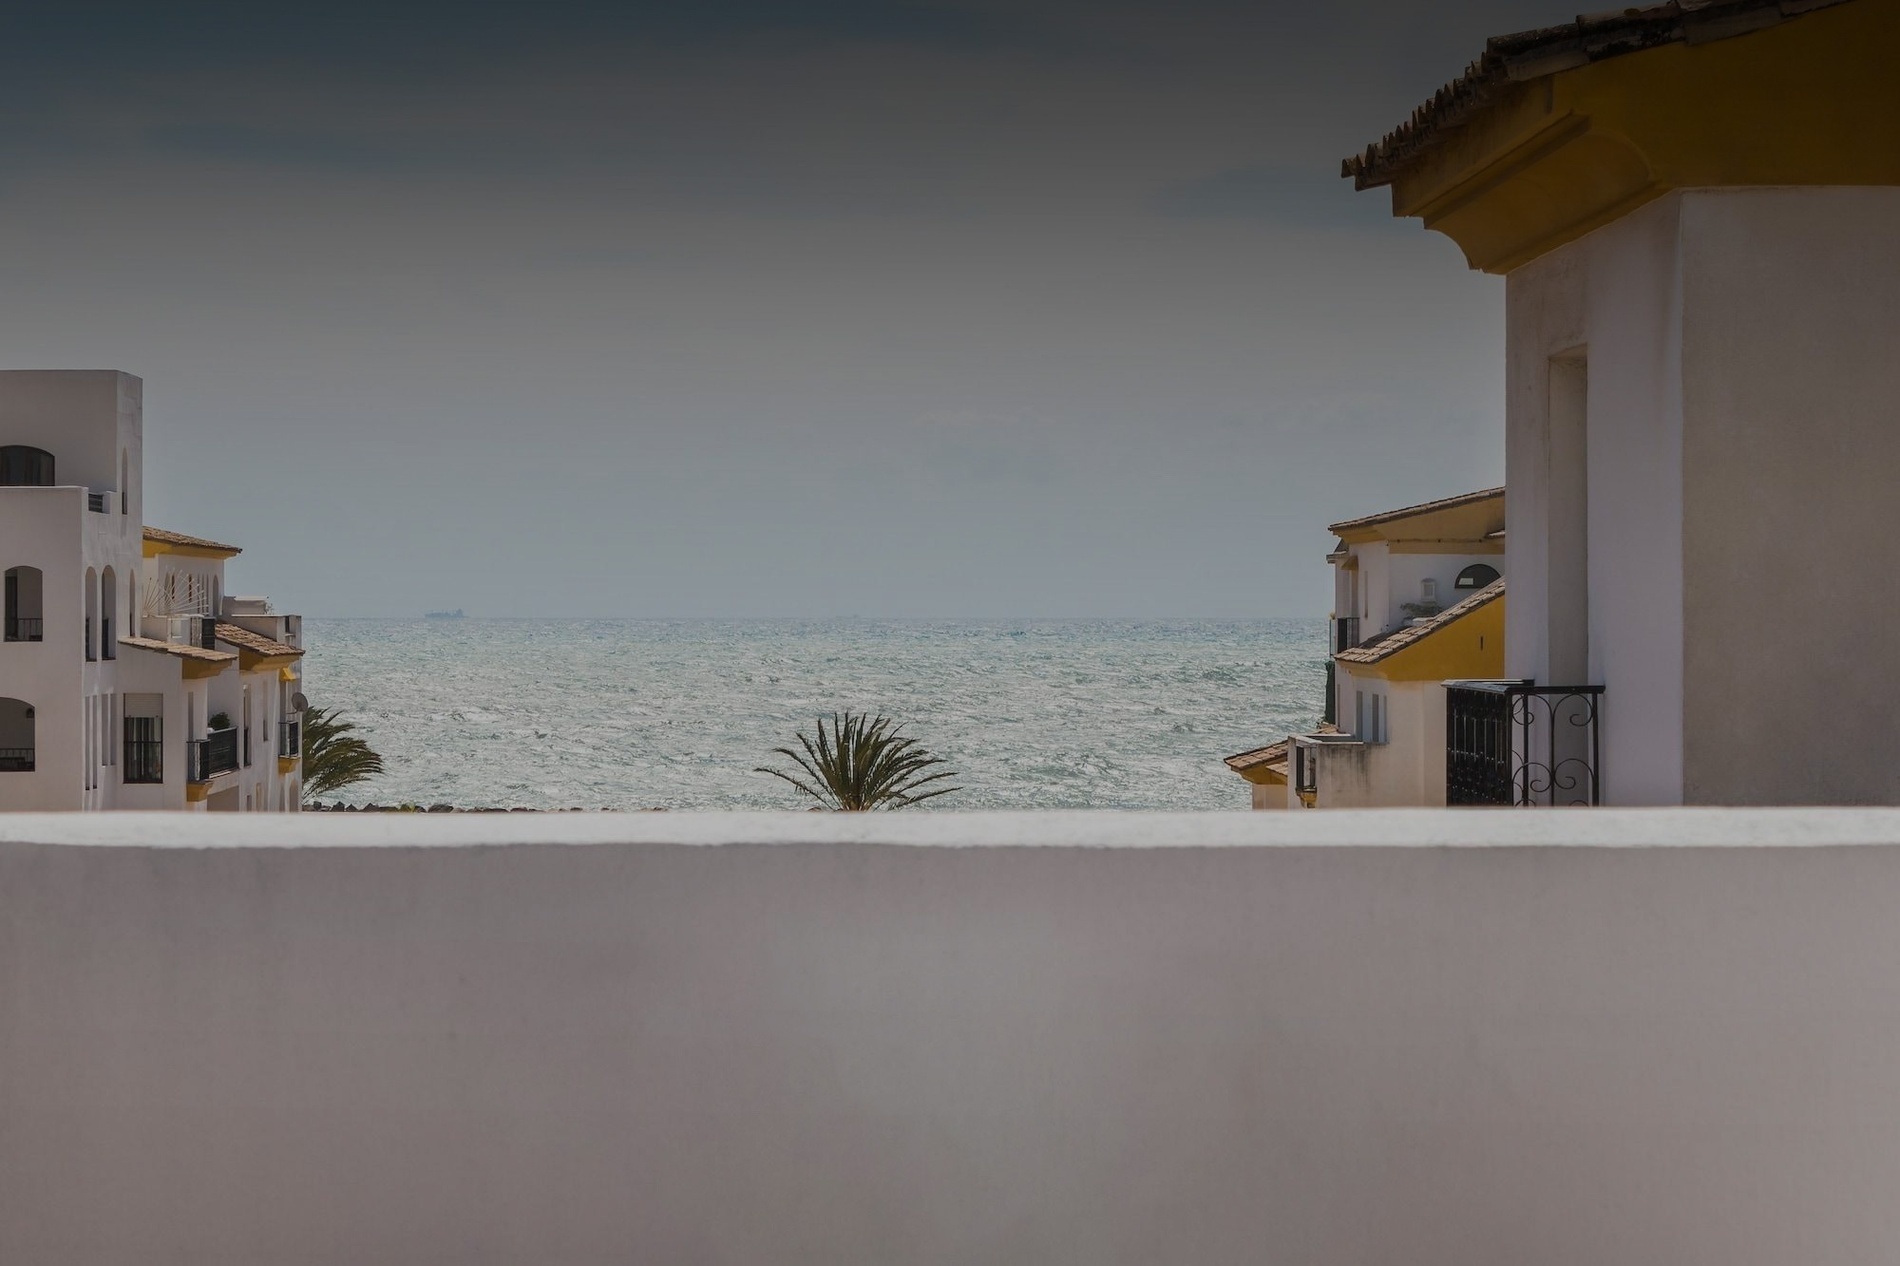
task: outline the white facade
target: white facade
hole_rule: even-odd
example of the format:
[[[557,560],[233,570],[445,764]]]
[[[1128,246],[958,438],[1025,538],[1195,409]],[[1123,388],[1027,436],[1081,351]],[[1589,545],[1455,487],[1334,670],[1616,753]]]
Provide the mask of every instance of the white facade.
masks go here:
[[[1900,639],[1890,636],[1900,541],[1884,521],[1900,459],[1900,188],[1705,188],[1671,193],[1508,274],[1507,473],[1510,499],[1507,677],[1603,685],[1601,778],[1605,804],[1900,803]]]
[[[273,615],[261,601],[226,598],[223,565],[236,549],[177,534],[147,531],[142,520],[142,385],[136,377],[111,371],[0,371],[0,569],[6,573],[5,641],[0,643],[0,810],[156,809],[295,810],[301,798],[298,735],[301,629],[298,617]]]
[[[1492,489],[1331,525],[1340,540],[1328,559],[1334,569],[1335,603],[1328,648],[1333,655],[1382,642],[1414,626],[1426,625],[1499,579],[1504,569],[1505,496],[1502,489]],[[1286,785],[1254,787],[1253,807],[1397,807],[1445,804],[1445,695],[1440,682],[1392,678],[1380,667],[1334,658],[1327,720],[1339,731],[1289,737]],[[1451,676],[1483,676],[1486,648],[1475,643],[1466,654],[1461,644]],[[1433,638],[1456,638],[1450,626],[1430,632]]]
[[[1874,1266],[1895,1260],[1900,1139],[1900,812],[1887,810],[1510,812],[1438,810],[1326,814],[562,814],[0,818],[0,1121],[0,1261],[12,1266],[361,1266],[649,1263],[1111,1266]]]

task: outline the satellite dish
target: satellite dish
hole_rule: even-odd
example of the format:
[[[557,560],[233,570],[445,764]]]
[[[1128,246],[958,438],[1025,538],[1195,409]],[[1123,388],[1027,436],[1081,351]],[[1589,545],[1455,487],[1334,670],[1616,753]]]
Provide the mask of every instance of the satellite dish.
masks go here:
[[[300,691],[292,693],[290,700],[292,710],[302,712],[308,710],[309,704],[306,695]]]

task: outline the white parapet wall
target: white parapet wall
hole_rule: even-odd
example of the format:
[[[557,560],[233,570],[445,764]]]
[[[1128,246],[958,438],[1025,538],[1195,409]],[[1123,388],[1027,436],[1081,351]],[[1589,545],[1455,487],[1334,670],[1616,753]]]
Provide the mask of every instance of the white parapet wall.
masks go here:
[[[0,1262],[25,1266],[495,1266],[651,1263],[1304,1263],[1427,1266],[1777,1265],[1900,1261],[1900,811],[1672,811],[1218,815],[607,816],[0,817]]]

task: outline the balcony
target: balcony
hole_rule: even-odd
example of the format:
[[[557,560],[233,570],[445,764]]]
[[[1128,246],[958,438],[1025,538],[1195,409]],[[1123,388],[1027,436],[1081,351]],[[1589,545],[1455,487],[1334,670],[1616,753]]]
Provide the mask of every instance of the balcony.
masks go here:
[[[1506,806],[1519,807],[1596,806],[1601,804],[1601,763],[1599,718],[1604,687],[1597,685],[1538,685],[1530,681],[1447,681],[1446,804],[1457,806]]]
[[[1351,649],[1359,644],[1360,617],[1334,617],[1333,653]]]
[[[204,739],[187,742],[187,781],[198,783],[209,782],[213,777],[239,769],[239,745],[238,730],[233,728],[210,731]]]
[[[281,759],[294,760],[301,755],[301,725],[299,719],[284,719],[279,722],[278,733],[277,754]]]
[[[43,640],[43,619],[36,617],[10,617],[5,620],[4,640],[8,642],[39,642]]]
[[[29,747],[0,748],[0,772],[33,772],[36,767],[36,749]]]
[[[167,640],[175,645],[192,646],[207,650],[216,650],[216,620],[213,616],[197,615],[175,615],[168,618]]]

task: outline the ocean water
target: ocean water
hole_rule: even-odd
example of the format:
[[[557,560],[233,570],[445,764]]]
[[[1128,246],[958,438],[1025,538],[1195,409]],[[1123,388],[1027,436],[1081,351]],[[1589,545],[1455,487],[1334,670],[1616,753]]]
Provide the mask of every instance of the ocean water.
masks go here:
[[[306,691],[314,704],[342,708],[386,759],[387,774],[335,798],[351,803],[449,803],[460,807],[729,809],[804,807],[798,792],[753,768],[778,761],[771,752],[837,709],[883,711],[951,765],[961,792],[929,802],[939,808],[1245,809],[1248,789],[1220,758],[1311,727],[1319,715],[1324,673],[1324,621],[888,621],[326,620],[306,619]]]

